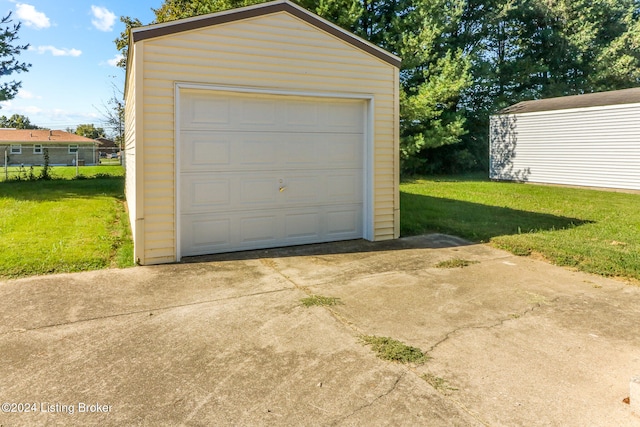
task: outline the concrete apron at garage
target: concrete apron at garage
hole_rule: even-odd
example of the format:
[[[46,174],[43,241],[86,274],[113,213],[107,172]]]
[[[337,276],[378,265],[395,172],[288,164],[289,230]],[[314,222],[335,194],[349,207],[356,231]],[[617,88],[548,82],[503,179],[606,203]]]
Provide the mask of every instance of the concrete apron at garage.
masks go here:
[[[0,283],[0,355],[0,401],[19,404],[34,403],[35,412],[0,414],[0,425],[126,425],[330,425],[492,425],[633,426],[640,420],[622,400],[629,396],[629,380],[640,373],[640,288],[616,281],[571,271],[439,234],[377,243],[355,241],[212,256],[180,264],[30,278]],[[426,351],[431,359],[421,366],[408,366],[379,360],[359,339],[360,335],[388,336]],[[301,299],[310,294],[338,297],[343,303],[330,308],[302,306]],[[466,268],[435,268],[438,262],[455,258],[479,262]]]

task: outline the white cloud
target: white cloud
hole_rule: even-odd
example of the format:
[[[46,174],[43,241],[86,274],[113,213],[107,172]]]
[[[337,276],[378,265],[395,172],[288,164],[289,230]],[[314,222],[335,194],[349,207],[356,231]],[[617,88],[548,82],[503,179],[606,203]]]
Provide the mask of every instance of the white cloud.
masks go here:
[[[121,54],[117,54],[115,57],[107,61],[107,64],[113,67],[117,67],[117,64],[125,57]]]
[[[27,106],[25,107],[19,107],[15,109],[19,111],[20,111],[26,115],[33,114],[38,114],[44,111],[40,108],[35,106]]]
[[[9,116],[14,114],[27,115],[31,115],[38,114],[44,111],[44,110],[36,106],[19,106],[15,105],[10,101],[2,101],[0,104],[2,110],[9,110],[9,112],[2,112],[1,114]]]
[[[51,24],[48,17],[44,13],[37,11],[33,5],[21,3],[16,3],[16,16],[22,21],[29,27],[33,27],[37,29],[49,28]]]
[[[100,7],[93,5],[91,7],[92,13],[95,19],[91,21],[95,28],[101,31],[107,32],[112,31],[117,18],[115,14],[104,7]]]
[[[26,99],[24,100],[33,99],[42,99],[42,97],[36,95],[29,91],[22,89],[20,89],[16,97],[20,99]]]
[[[34,50],[38,52],[36,53],[43,54],[49,52],[54,56],[70,56],[77,57],[81,55],[82,51],[77,49],[57,48],[48,44],[47,46],[39,46],[36,48],[30,47],[29,51],[30,50]]]

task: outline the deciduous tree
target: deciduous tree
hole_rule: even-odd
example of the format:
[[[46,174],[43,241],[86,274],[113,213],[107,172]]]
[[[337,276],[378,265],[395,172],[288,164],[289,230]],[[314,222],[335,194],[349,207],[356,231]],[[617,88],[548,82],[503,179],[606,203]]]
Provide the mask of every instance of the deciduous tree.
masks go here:
[[[106,136],[105,131],[102,127],[97,127],[93,124],[81,124],[76,127],[75,134],[88,138],[92,139],[103,138]]]
[[[23,115],[15,114],[8,118],[5,116],[0,116],[0,127],[4,128],[25,129],[40,129],[40,127],[31,123],[29,118]]]
[[[15,58],[30,46],[28,44],[22,45],[14,43],[18,40],[18,32],[20,28],[20,23],[16,24],[12,24],[11,13],[0,20],[0,76],[4,77],[16,73],[29,71],[27,70],[32,66]],[[15,81],[0,83],[0,101],[13,99],[21,86],[21,82]]]

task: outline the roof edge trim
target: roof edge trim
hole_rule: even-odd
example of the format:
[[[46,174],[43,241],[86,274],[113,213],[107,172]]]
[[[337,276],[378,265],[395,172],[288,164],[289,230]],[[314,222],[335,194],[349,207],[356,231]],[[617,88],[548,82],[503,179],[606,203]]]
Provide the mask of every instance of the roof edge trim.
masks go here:
[[[579,109],[592,108],[598,108],[621,105],[627,105],[640,103],[640,87],[609,91],[540,99],[536,100],[522,101],[502,109],[494,115],[520,114]]]

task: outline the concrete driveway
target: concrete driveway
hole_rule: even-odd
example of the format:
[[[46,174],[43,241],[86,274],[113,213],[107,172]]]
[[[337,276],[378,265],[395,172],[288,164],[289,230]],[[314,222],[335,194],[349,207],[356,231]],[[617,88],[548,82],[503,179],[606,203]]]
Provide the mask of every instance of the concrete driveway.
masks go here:
[[[31,278],[0,283],[0,385],[1,425],[388,425],[467,426],[639,426],[640,418],[623,399],[628,398],[631,378],[640,374],[640,288],[625,283],[575,272],[440,234],[380,243],[356,241],[192,259],[182,264]],[[387,336],[424,350],[432,359],[420,366],[382,361],[358,338],[362,335]],[[311,294],[341,298],[342,305],[304,308],[300,300]],[[478,262],[463,268],[435,268],[436,264],[452,258]]]

